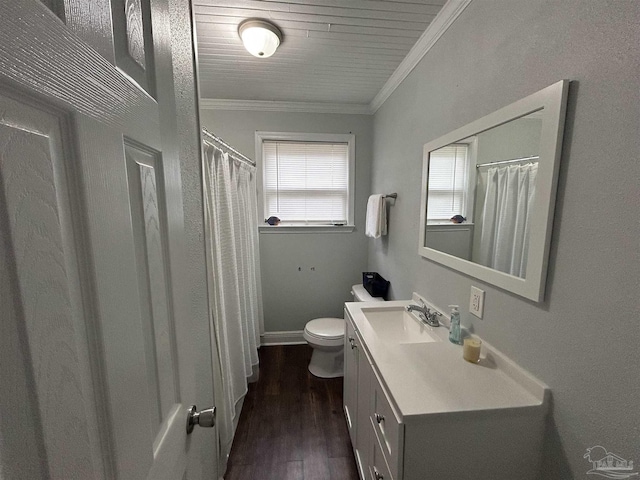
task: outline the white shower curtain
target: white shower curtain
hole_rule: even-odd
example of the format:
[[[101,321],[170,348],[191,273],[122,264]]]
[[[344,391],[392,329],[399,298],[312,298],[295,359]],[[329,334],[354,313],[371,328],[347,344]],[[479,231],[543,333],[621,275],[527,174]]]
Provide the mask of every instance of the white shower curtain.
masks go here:
[[[248,378],[257,374],[258,352],[263,313],[259,265],[257,208],[255,181],[255,167],[231,158],[228,154],[205,140],[203,145],[204,157],[205,210],[207,231],[207,253],[213,326],[212,335],[217,346],[218,356],[214,361],[217,376],[215,388],[221,471],[224,472],[234,433],[234,426],[241,402],[247,391]]]
[[[482,227],[480,249],[480,263],[484,265],[515,276],[525,278],[529,239],[530,216],[535,197],[535,187],[538,168],[537,164],[516,165],[490,168],[487,173],[486,191],[482,222]]]

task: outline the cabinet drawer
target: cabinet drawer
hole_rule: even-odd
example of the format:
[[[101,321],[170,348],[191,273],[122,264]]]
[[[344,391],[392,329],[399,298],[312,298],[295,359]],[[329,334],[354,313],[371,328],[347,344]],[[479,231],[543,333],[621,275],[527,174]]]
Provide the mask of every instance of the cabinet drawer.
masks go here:
[[[401,471],[402,467],[401,463],[403,448],[403,439],[404,425],[400,423],[376,375],[373,384],[373,390],[371,422],[383,452],[386,458],[391,472],[394,478],[401,478]]]
[[[369,469],[370,480],[395,480],[388,466],[378,438],[374,435],[372,443],[371,459]]]

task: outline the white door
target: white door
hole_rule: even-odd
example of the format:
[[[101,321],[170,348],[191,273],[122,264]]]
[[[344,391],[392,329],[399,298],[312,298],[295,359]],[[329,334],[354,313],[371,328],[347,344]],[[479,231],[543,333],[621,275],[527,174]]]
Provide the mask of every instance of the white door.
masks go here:
[[[175,76],[193,74],[193,70],[178,71],[174,64],[193,69],[189,0],[1,0],[0,5],[0,405],[0,479],[165,479],[200,478],[198,469],[190,470],[187,465],[199,462],[204,437],[214,438],[215,431],[200,429],[187,437],[187,410],[196,397],[195,364],[210,377],[197,379],[211,385],[211,355],[205,318],[192,318],[193,289],[200,288],[206,299],[206,285],[190,285],[187,260],[180,160],[185,147],[198,150],[198,131],[182,131],[176,122],[177,109],[196,99],[175,94]],[[171,55],[188,38],[180,58]],[[215,468],[206,477],[215,479]]]

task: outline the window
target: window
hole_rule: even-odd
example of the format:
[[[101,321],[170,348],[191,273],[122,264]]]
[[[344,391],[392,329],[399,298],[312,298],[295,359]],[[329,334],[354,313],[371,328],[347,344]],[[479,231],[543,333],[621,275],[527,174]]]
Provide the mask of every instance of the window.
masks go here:
[[[256,132],[256,146],[259,150],[258,155],[262,160],[264,219],[275,216],[281,219],[281,226],[328,226],[353,225],[354,143],[354,135],[296,134]]]
[[[461,215],[467,218],[467,199],[469,168],[469,144],[450,144],[431,153],[429,159],[427,220],[433,222],[449,221],[454,215]]]

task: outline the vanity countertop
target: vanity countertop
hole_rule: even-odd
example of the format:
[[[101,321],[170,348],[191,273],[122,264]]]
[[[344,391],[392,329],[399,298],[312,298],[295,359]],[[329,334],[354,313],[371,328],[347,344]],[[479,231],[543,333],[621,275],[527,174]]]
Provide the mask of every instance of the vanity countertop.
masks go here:
[[[441,415],[474,411],[503,411],[507,409],[547,409],[549,388],[490,345],[483,341],[483,352],[479,364],[472,364],[462,359],[462,347],[449,342],[447,327],[442,326],[434,328],[421,324],[437,341],[426,343],[393,343],[380,338],[365,316],[367,309],[403,307],[416,301],[400,301],[359,303],[353,302],[346,303],[345,307],[362,339],[384,386],[388,391],[403,422],[411,421],[411,417],[427,415]]]

